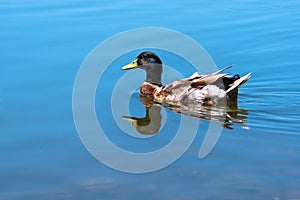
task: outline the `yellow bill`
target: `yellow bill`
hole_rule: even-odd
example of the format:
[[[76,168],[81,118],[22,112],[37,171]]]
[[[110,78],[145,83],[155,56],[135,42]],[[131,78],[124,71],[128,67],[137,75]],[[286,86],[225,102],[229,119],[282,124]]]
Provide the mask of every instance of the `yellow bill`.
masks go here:
[[[137,59],[138,61],[137,57],[134,61],[122,67],[122,70],[127,70],[131,69],[139,67],[138,66]]]

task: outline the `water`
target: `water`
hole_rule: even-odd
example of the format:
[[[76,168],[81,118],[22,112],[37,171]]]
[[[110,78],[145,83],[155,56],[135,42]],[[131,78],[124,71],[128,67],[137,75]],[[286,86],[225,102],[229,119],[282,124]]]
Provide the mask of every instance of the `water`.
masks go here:
[[[121,198],[126,199],[140,198],[149,199],[158,198],[163,199],[299,199],[300,173],[299,169],[300,159],[299,109],[300,100],[299,85],[300,3],[296,1],[245,1],[218,2],[198,1],[165,3],[157,1],[140,2],[130,1],[115,3],[110,1],[74,2],[43,1],[38,3],[33,1],[2,1],[1,8],[1,90],[0,102],[1,134],[0,195],[1,199],[102,199]],[[83,60],[94,47],[107,38],[122,31],[145,26],[164,27],[179,31],[191,37],[204,47],[219,67],[236,64],[229,72],[245,74],[251,71],[253,75],[250,81],[240,89],[239,108],[247,111],[245,124],[231,124],[232,129],[223,129],[220,139],[210,154],[202,160],[198,158],[199,149],[203,141],[209,120],[200,120],[200,127],[193,143],[186,153],[172,165],[162,170],[146,174],[130,174],[118,172],[103,165],[91,156],[81,142],[75,128],[72,116],[72,90],[76,74]],[[167,144],[174,136],[172,130],[178,126],[180,115],[169,110],[165,110],[167,117],[165,131],[172,134],[166,135],[160,134],[142,142],[123,136],[110,117],[98,121],[110,123],[111,139],[121,147],[141,152],[154,150]],[[131,103],[131,114],[140,117],[145,115],[145,109],[139,101],[139,94],[134,94]],[[110,112],[106,96],[102,98],[98,90],[96,98],[97,116]],[[135,57],[134,53],[121,58],[115,64],[121,65],[109,69],[118,77],[125,73],[119,68]],[[177,67],[171,56],[163,53],[159,55],[167,65]],[[103,90],[109,94],[108,86]]]

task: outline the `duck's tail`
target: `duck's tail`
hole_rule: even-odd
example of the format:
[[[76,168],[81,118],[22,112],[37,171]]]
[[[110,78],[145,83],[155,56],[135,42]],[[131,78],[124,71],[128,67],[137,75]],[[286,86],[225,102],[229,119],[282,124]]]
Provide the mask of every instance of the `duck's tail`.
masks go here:
[[[226,90],[226,94],[230,93],[231,91],[238,88],[248,81],[251,76],[251,73],[248,73],[248,74],[238,79],[231,84],[230,83],[230,87]]]

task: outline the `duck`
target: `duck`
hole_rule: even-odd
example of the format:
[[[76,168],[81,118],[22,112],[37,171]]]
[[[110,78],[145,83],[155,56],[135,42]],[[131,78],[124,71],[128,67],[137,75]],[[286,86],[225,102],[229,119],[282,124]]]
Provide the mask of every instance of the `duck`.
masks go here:
[[[141,69],[146,70],[146,78],[140,88],[140,95],[153,99],[154,102],[176,106],[186,106],[190,105],[205,106],[212,106],[222,102],[237,102],[238,88],[248,81],[251,75],[251,72],[242,77],[238,74],[231,76],[222,72],[232,67],[233,66],[228,66],[213,73],[209,74],[201,74],[197,71],[189,77],[171,82],[165,85],[162,84],[161,79],[163,71],[163,65],[159,56],[152,52],[148,51],[144,51],[139,54],[132,62],[122,67],[122,70]]]

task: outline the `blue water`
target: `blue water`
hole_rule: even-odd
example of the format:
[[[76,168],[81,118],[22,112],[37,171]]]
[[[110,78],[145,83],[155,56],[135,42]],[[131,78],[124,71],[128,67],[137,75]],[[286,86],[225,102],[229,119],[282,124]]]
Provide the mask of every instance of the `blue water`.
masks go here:
[[[100,1],[79,2],[69,1],[2,1],[0,20],[1,55],[0,80],[1,157],[0,172],[0,199],[131,199],[136,198],[155,199],[299,199],[300,171],[300,112],[299,68],[300,36],[300,1],[294,1],[212,1],[164,2],[154,0],[145,2],[137,1],[126,1],[122,2]],[[202,45],[219,67],[236,64],[229,72],[244,74],[252,71],[252,78],[240,89],[239,108],[247,111],[247,121],[242,124],[233,124],[231,129],[223,129],[221,137],[212,152],[202,160],[197,155],[205,134],[201,129],[205,129],[210,121],[200,119],[200,127],[193,143],[186,153],[173,164],[161,170],[146,174],[132,174],[124,173],[108,168],[95,159],[82,144],[75,128],[72,113],[72,93],[74,80],[82,62],[95,46],[109,37],[122,31],[142,27],[160,27],[172,29],[184,33]],[[122,132],[107,118],[105,122],[111,123],[112,140],[122,147],[137,151],[154,150],[157,146],[161,147],[173,138],[172,134],[165,136],[162,133],[148,143],[144,139],[142,144],[128,137],[116,136]],[[110,112],[106,99],[97,92],[97,115]],[[177,128],[180,119],[178,114],[168,110],[167,132],[172,132],[171,127]],[[131,109],[132,114],[143,116],[146,111],[139,101],[139,94],[134,94],[132,102],[138,102]],[[176,65],[171,56],[162,54],[162,59],[169,65]],[[126,64],[134,58],[129,55],[115,62]],[[124,74],[120,66],[110,69],[117,76]],[[109,86],[103,88],[108,93]]]

